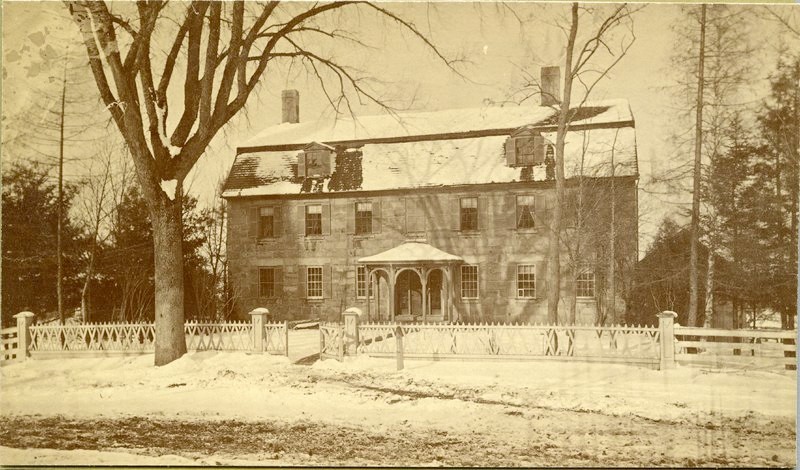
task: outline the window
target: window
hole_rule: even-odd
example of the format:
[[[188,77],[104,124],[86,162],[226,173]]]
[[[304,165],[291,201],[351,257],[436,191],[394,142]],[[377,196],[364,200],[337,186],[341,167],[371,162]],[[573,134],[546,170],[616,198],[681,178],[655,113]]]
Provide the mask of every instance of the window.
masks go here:
[[[530,138],[517,138],[515,142],[517,159],[518,164],[525,165],[533,165],[535,162],[535,148],[534,139]]]
[[[535,281],[535,274],[534,265],[519,265],[517,268],[517,298],[533,298],[536,296]]]
[[[367,234],[372,233],[373,228],[372,223],[372,202],[357,202],[355,209],[355,234]]]
[[[322,235],[322,205],[311,205],[306,207],[305,222],[306,231],[305,232],[306,236],[313,235]]]
[[[578,275],[576,279],[576,293],[577,297],[584,297],[595,298],[595,278],[593,270],[589,268],[584,268]]]
[[[307,276],[306,297],[309,299],[323,299],[323,268],[320,266],[311,266],[307,268]]]
[[[548,144],[546,145],[545,154],[545,162],[552,161],[554,161],[555,155],[555,148],[552,144]]]
[[[366,299],[367,288],[369,291],[369,297],[373,299],[373,290],[372,285],[369,280],[367,276],[367,271],[365,266],[357,266],[357,276],[356,297],[360,299]]]
[[[516,225],[518,229],[531,228],[535,228],[534,213],[534,196],[528,195],[523,196],[517,196],[516,201]]]
[[[478,230],[478,220],[477,197],[460,198],[460,229],[463,231],[473,231]]]
[[[461,295],[462,299],[477,299],[479,295],[478,270],[478,266],[474,265],[461,265]]]
[[[259,226],[258,230],[259,238],[274,238],[274,207],[264,207],[259,209]]]
[[[276,296],[275,281],[275,268],[259,268],[259,297],[266,298],[271,298]]]

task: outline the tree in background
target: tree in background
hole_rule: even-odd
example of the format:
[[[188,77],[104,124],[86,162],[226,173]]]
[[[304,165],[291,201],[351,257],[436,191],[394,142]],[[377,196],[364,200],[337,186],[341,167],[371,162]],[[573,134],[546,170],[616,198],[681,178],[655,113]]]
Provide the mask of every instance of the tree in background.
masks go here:
[[[3,169],[2,184],[2,304],[3,325],[8,325],[13,315],[24,310],[39,312],[51,312],[59,307],[56,293],[57,275],[56,251],[58,219],[58,189],[45,166],[35,163],[17,163]],[[81,246],[80,232],[71,222],[64,211],[61,222],[64,238],[64,255],[65,303],[67,307],[77,306],[79,257]],[[64,205],[69,207],[77,190],[74,185],[68,184],[64,188]]]

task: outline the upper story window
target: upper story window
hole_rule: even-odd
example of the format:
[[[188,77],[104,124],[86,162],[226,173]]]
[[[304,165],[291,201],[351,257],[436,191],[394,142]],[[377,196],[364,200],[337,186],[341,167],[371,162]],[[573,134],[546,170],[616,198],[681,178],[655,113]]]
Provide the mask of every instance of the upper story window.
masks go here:
[[[576,279],[576,293],[577,297],[590,298],[595,298],[595,278],[594,271],[590,268],[583,268],[579,273]]]
[[[535,223],[534,217],[535,211],[535,197],[531,195],[521,195],[516,197],[516,227],[519,229],[535,228]]]
[[[460,199],[460,227],[461,231],[474,231],[478,230],[478,197],[466,197]]]
[[[305,211],[305,232],[306,236],[315,235],[322,235],[322,205],[307,205]]]
[[[275,238],[275,215],[273,207],[263,207],[259,209],[258,232],[258,238]]]
[[[368,234],[373,232],[373,208],[371,202],[357,202],[355,209],[355,234]]]
[[[330,176],[332,172],[335,155],[335,148],[318,142],[310,143],[302,152],[297,155],[298,171],[298,176],[303,177],[323,177]]]
[[[536,294],[535,265],[517,265],[517,298],[535,298]]]
[[[508,166],[528,166],[537,165],[545,162],[546,147],[548,147],[544,138],[530,130],[524,130],[510,136],[505,143],[505,153]]]
[[[461,265],[461,299],[476,299],[479,297],[478,266],[476,265]]]

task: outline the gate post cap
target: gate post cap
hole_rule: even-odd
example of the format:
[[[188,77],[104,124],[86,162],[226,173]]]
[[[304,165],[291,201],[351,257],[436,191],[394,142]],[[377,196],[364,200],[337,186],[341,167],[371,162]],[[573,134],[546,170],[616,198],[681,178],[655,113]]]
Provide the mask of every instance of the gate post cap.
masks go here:
[[[266,308],[262,307],[258,307],[249,312],[250,315],[264,315],[269,314],[269,310]]]
[[[678,314],[676,312],[672,311],[662,311],[657,314],[657,317],[662,318],[677,318]]]
[[[359,316],[363,315],[363,314],[362,310],[356,307],[348,307],[343,313],[343,315],[354,315]]]
[[[29,311],[24,311],[17,314],[13,315],[13,318],[28,318],[33,317],[36,315],[35,314]]]

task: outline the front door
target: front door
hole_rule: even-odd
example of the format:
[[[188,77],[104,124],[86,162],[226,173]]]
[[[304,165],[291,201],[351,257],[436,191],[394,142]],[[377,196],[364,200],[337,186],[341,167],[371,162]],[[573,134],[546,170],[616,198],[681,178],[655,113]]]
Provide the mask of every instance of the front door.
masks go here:
[[[395,315],[398,320],[403,321],[410,321],[422,315],[422,290],[420,278],[416,272],[409,270],[404,270],[398,277],[395,289]]]

